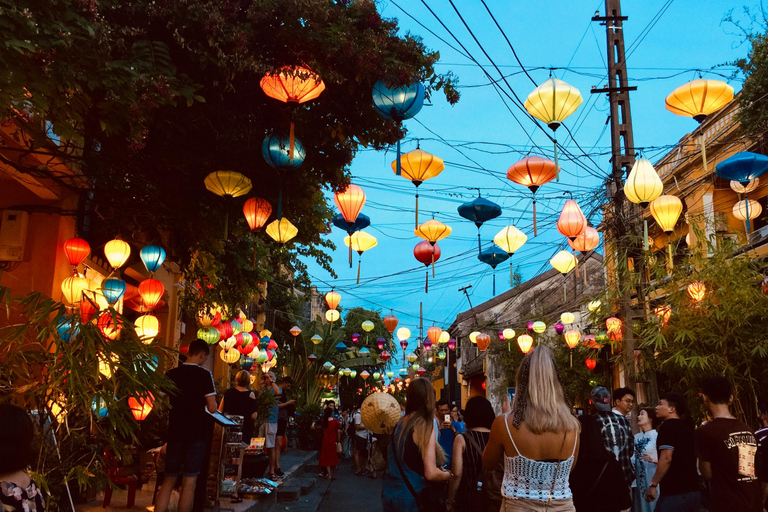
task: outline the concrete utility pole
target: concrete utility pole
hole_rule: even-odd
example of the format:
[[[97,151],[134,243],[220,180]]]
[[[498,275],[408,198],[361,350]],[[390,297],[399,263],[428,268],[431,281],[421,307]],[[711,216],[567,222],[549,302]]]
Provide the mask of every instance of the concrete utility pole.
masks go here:
[[[610,218],[607,223],[607,237],[614,246],[614,270],[616,274],[616,282],[621,294],[620,308],[625,328],[623,343],[625,363],[625,385],[635,390],[635,361],[634,334],[632,329],[635,313],[632,307],[632,276],[627,262],[630,256],[642,272],[642,251],[628,240],[627,235],[639,233],[639,219],[642,219],[642,213],[637,205],[627,201],[623,189],[625,173],[628,174],[635,162],[635,151],[631,118],[629,92],[638,89],[628,85],[624,39],[623,22],[629,18],[621,15],[620,0],[605,0],[605,16],[600,16],[598,11],[592,19],[606,25],[607,49],[608,83],[606,87],[592,89],[591,93],[607,93],[610,104],[610,114],[612,153],[612,173],[607,183],[609,200],[611,198]],[[618,261],[626,257],[627,261]]]

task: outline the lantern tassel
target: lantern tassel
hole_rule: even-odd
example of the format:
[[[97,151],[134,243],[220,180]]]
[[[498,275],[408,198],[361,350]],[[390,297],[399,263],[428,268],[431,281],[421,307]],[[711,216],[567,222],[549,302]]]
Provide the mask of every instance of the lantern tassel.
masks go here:
[[[419,221],[418,223],[419,213],[419,197],[418,192],[415,196],[415,229],[418,229]]]
[[[571,349],[570,354],[570,366],[572,369],[573,365],[573,352]]]
[[[564,301],[567,301],[567,279],[568,278],[564,279],[563,287],[564,293]]]
[[[295,143],[294,132],[294,123],[292,120],[290,124],[289,139],[289,159],[293,160],[294,156]]]
[[[750,224],[749,201],[746,194],[745,195],[746,219],[747,233],[748,236],[751,228]]]
[[[360,257],[358,261],[357,280],[356,284],[360,284],[360,279],[361,263],[361,259]]]
[[[493,296],[497,295],[496,294],[496,285],[495,272],[493,272]]]
[[[649,249],[648,232],[648,226],[647,219],[644,219],[643,233],[644,251],[648,251]]]
[[[668,269],[670,274],[672,273],[671,272],[674,267],[673,256],[671,240],[668,240]]]
[[[575,275],[578,279],[579,275],[579,272],[578,259],[575,255],[575,249],[572,248],[572,253],[574,257],[575,265]]]
[[[555,137],[553,141],[554,143],[554,155],[556,174],[556,181],[559,181],[559,175],[558,156],[557,141]],[[554,136],[554,131],[553,134]]]
[[[431,261],[432,269],[432,274],[434,279],[435,277],[435,267],[434,250],[434,246],[432,252],[431,258],[432,256],[432,263]]]
[[[478,254],[481,255],[481,238],[479,228],[478,229],[478,235],[477,233],[478,241]]]
[[[350,240],[349,249],[349,265],[351,269],[353,267],[352,258],[352,237],[353,233],[349,233]]]
[[[701,151],[703,168],[705,175],[708,171],[707,167],[706,146],[706,139],[704,130],[702,128],[701,139],[700,137],[701,145]]]
[[[256,253],[256,244],[254,244],[253,256],[252,265],[252,269],[255,269]]]
[[[587,278],[586,265],[582,270],[582,271],[584,286],[585,291],[586,291],[587,283]]]
[[[397,146],[396,167],[396,174],[397,176],[401,176],[401,152],[400,139],[398,139],[397,142]]]
[[[514,276],[513,265],[511,261],[510,262],[510,287],[512,288],[514,285]]]
[[[279,193],[277,211],[277,219],[278,221],[282,219],[282,188],[280,188]]]
[[[425,293],[428,293],[428,279],[429,273],[428,269],[425,273]]]
[[[227,211],[225,213],[225,222],[224,239],[227,240],[228,238],[228,208]]]
[[[534,197],[533,202],[533,221],[534,237],[538,236],[537,235],[537,231],[536,214],[536,201]]]

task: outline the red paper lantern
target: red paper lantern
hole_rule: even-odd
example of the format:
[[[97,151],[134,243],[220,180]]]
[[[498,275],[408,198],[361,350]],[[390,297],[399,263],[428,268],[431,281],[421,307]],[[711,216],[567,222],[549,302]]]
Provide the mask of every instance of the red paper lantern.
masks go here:
[[[83,300],[80,301],[79,308],[81,317],[80,321],[84,324],[88,323],[92,319],[94,315],[98,310],[98,306],[92,299],[91,301],[89,297],[85,296]]]
[[[489,335],[485,333],[481,333],[476,336],[476,340],[477,348],[481,351],[485,352],[488,348],[491,340]]]
[[[565,204],[557,222],[557,228],[560,233],[567,237],[570,241],[574,241],[580,235],[586,231],[587,225],[587,219],[574,199],[568,199]]]
[[[243,213],[251,231],[259,231],[265,224],[272,212],[272,207],[270,203],[264,199],[258,198],[249,198],[245,203],[243,207]]]
[[[423,367],[419,367],[419,370],[418,368],[417,372],[420,377],[424,375],[426,372],[426,371]]]
[[[64,249],[65,255],[71,265],[78,266],[90,253],[90,247],[87,241],[81,238],[73,238],[66,240],[63,247]]]
[[[382,351],[379,357],[385,362],[389,360],[391,358],[391,354],[385,350],[383,351]]]
[[[267,347],[268,350],[275,350],[279,347],[274,339],[270,339],[270,341]]]
[[[591,358],[587,358],[586,360],[585,358],[585,364],[586,366],[589,370],[593,370],[596,366],[596,360]]]
[[[427,240],[417,243],[413,252],[416,259],[427,267],[437,261],[438,261],[441,255],[441,251],[437,243],[432,244]],[[425,283],[425,292],[428,292],[428,278],[429,272],[427,268]]]
[[[149,278],[142,281],[139,285],[139,292],[145,307],[147,310],[151,310],[157,307],[165,290],[163,283],[153,278]]]
[[[233,330],[232,325],[228,322],[222,322],[216,327],[220,334],[220,340],[226,340],[233,336]]]
[[[134,417],[138,421],[143,421],[153,409],[154,397],[150,392],[146,397],[128,397],[128,404]]]
[[[391,314],[384,317],[383,321],[386,328],[391,335],[395,330],[399,322],[398,318]]]

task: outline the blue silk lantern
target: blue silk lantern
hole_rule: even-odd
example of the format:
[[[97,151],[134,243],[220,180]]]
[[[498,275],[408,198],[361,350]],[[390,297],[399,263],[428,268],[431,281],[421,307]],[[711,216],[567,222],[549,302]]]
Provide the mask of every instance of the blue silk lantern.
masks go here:
[[[162,265],[166,258],[166,252],[162,247],[155,245],[150,245],[143,247],[140,251],[140,257],[148,272],[153,273]]]
[[[399,371],[399,375],[405,377],[408,375],[408,370],[405,368],[401,368]]]
[[[370,356],[370,350],[365,347],[364,347],[359,350],[359,354],[361,357],[365,357]]]
[[[340,342],[335,345],[335,349],[340,353],[342,353],[346,352],[348,347],[342,342]]]
[[[266,336],[260,339],[259,347],[264,350],[265,349],[268,347],[270,340],[270,338]]]
[[[241,360],[241,368],[246,371],[250,370],[254,363],[254,359],[250,357],[246,356],[244,356]]]
[[[59,337],[65,342],[70,342],[72,338],[78,336],[80,328],[78,322],[70,315],[63,315],[56,324],[56,330]]]
[[[392,119],[399,123],[404,120],[412,118],[420,111],[423,106],[425,95],[425,90],[422,84],[418,82],[407,86],[394,88],[388,88],[384,82],[378,81],[374,86],[372,92],[373,102],[375,110],[386,119]],[[398,139],[397,144],[396,171],[396,175],[401,176],[401,155],[400,140]]]
[[[108,410],[106,401],[102,398],[98,397],[94,397],[92,404],[92,411],[96,414],[98,418],[104,418],[108,416]]]
[[[295,145],[293,158],[290,157],[290,141],[289,136],[272,134],[267,136],[264,140],[262,146],[262,154],[266,162],[272,167],[279,170],[290,170],[299,168],[303,163],[306,157],[306,152],[300,140],[296,138],[294,140]]]
[[[355,232],[370,226],[370,219],[367,215],[360,213],[355,222],[351,225],[348,224],[341,214],[333,215],[332,221],[333,225],[347,232],[351,236]]]
[[[507,260],[509,256],[505,251],[493,243],[488,249],[482,251],[478,257],[478,259],[484,263],[489,264],[494,271],[497,265]],[[495,272],[493,272],[493,295],[496,295],[495,278]]]
[[[103,289],[103,294],[111,306],[117,303],[124,294],[126,290],[126,284],[123,280],[116,278],[109,278],[104,281],[102,285]]]
[[[478,229],[478,250],[481,254],[480,228],[484,222],[491,220],[500,216],[502,212],[501,207],[497,204],[479,196],[471,202],[464,203],[458,207],[458,212],[460,216],[475,223]]]
[[[739,181],[744,187],[752,180],[764,174],[768,169],[768,156],[749,152],[740,152],[733,156],[716,165],[715,174],[720,177],[731,181]],[[750,230],[749,201],[745,193],[747,230]]]

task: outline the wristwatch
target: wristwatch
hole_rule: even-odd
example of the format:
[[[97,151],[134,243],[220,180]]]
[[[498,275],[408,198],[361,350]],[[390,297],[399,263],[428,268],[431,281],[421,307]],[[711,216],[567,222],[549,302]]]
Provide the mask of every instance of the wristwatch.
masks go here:
[[[657,484],[653,484],[653,483],[649,485],[649,488],[655,488],[659,485]]]

